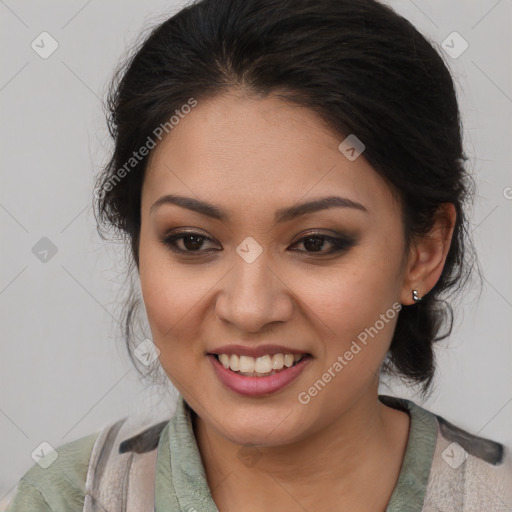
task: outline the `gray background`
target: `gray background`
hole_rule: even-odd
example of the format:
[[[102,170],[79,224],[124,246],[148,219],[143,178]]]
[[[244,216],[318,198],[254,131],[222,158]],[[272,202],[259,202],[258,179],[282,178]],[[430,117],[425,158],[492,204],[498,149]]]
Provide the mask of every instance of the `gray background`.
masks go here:
[[[55,447],[90,433],[112,421],[136,412],[166,417],[173,409],[175,393],[162,394],[140,382],[117,335],[123,250],[98,239],[90,206],[93,176],[104,163],[111,147],[100,103],[115,66],[140,33],[179,9],[183,2],[159,1],[28,1],[0,0],[0,20],[2,44],[0,85],[2,177],[0,195],[0,219],[2,234],[0,277],[1,337],[0,376],[0,436],[2,459],[0,466],[0,502],[6,502],[21,474],[34,464],[30,454],[43,440]],[[456,59],[444,54],[456,80],[465,131],[465,145],[478,186],[471,222],[485,280],[481,297],[475,287],[467,292],[456,317],[453,335],[438,348],[438,374],[432,396],[425,402],[401,385],[382,386],[382,392],[408,397],[470,431],[512,445],[512,268],[512,187],[511,163],[512,119],[512,0],[459,1],[407,0],[389,3],[428,37],[440,44],[455,30],[469,43],[469,48]],[[60,46],[49,58],[43,60],[30,46],[42,31],[48,31]],[[51,240],[58,251],[44,263],[31,250],[43,236]]]

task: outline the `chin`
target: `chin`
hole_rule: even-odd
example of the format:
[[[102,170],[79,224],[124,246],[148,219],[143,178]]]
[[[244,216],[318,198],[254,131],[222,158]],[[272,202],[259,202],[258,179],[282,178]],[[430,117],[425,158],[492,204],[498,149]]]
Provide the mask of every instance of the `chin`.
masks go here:
[[[244,446],[265,447],[274,447],[283,446],[291,443],[300,436],[295,435],[288,431],[276,432],[272,430],[275,429],[275,425],[269,426],[266,428],[256,429],[258,428],[246,428],[242,426],[239,428],[231,424],[226,434],[227,439],[233,443]]]
[[[276,414],[273,408],[255,413],[254,409],[247,411],[237,410],[235,406],[230,414],[213,415],[209,423],[220,427],[222,435],[233,443],[249,446],[275,446],[286,445],[299,439],[303,433],[305,424],[304,419],[298,418],[296,414],[292,414],[293,410],[280,408],[280,412]]]

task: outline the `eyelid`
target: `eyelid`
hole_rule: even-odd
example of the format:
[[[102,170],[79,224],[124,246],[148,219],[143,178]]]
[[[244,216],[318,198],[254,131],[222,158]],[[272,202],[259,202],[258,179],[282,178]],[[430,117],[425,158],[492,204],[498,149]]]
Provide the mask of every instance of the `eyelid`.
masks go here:
[[[334,231],[326,230],[329,232],[325,232],[321,230],[315,229],[312,229],[299,233],[296,238],[296,241],[300,241],[305,237],[311,236],[315,236],[329,238],[338,238],[347,240],[354,239],[355,237],[346,233],[332,232]]]
[[[292,245],[292,246],[302,242],[309,237],[321,238],[331,244],[332,248],[329,250],[324,251],[312,252],[302,250],[296,251],[313,257],[316,253],[320,256],[325,255],[331,255],[343,252],[358,244],[358,238],[352,235],[342,234],[330,235],[317,231],[312,231],[301,234],[300,236]]]
[[[163,244],[173,251],[179,254],[188,254],[193,256],[194,254],[198,255],[208,253],[214,251],[218,251],[223,249],[213,249],[193,251],[188,251],[177,248],[172,242],[183,238],[187,236],[195,236],[199,237],[203,239],[203,241],[215,242],[214,239],[200,232],[196,231],[186,230],[178,231],[169,234],[165,234],[161,237],[159,237],[161,243]]]
[[[331,244],[331,249],[327,250],[311,251],[292,249],[293,252],[297,252],[309,256],[317,256],[319,257],[338,254],[346,251],[353,246],[358,244],[358,238],[352,235],[336,233],[335,235],[329,235],[323,232],[316,230],[312,230],[301,233],[298,237],[291,245],[292,246],[302,242],[309,237],[314,237],[323,239],[323,241]],[[204,241],[215,242],[212,238],[197,231],[187,230],[180,230],[164,236],[160,238],[161,243],[177,254],[189,257],[195,257],[222,250],[222,249],[191,250],[181,249],[176,246],[175,241],[182,239],[187,236],[196,236],[200,238]]]

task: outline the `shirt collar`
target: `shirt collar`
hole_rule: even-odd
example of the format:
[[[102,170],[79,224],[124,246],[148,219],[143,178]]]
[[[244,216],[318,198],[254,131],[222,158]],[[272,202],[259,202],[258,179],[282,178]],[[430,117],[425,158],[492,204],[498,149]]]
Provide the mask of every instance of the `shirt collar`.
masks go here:
[[[158,445],[156,478],[155,485],[155,512],[200,510],[206,512],[218,512],[207,482],[206,476],[192,426],[192,411],[181,395],[179,395],[175,414],[163,430]],[[431,468],[437,435],[437,423],[435,415],[408,400],[379,394],[379,400],[386,405],[407,412],[411,418],[409,437],[400,474],[389,503],[386,512],[421,512]]]
[[[385,395],[379,395],[379,400],[386,405],[407,412],[411,418],[408,442],[398,480],[385,512],[421,512],[422,510],[431,469],[437,438],[438,427],[435,415],[409,400]]]
[[[208,512],[219,512],[210,492],[200,454],[193,431],[192,420],[192,410],[180,394],[178,400],[175,414],[162,432],[158,447],[155,489],[155,512],[181,511],[186,512],[194,510]]]

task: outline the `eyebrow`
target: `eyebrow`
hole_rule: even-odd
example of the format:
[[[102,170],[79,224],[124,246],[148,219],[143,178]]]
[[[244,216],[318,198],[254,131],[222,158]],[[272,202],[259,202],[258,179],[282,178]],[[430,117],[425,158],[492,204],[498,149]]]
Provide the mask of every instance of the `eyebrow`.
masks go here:
[[[368,210],[360,203],[347,198],[336,196],[329,196],[313,200],[277,210],[274,217],[274,224],[287,222],[303,215],[331,208],[349,208],[354,209],[368,213]],[[223,221],[228,221],[230,216],[226,211],[216,205],[188,197],[176,195],[164,195],[157,200],[150,208],[150,213],[165,204],[173,204],[196,212],[203,215]]]

